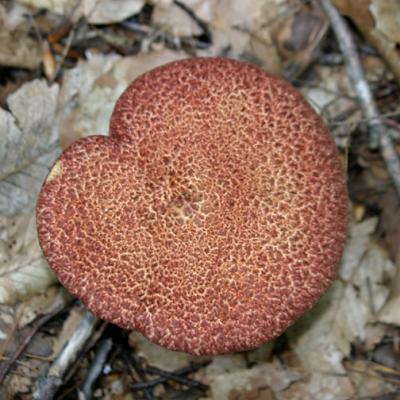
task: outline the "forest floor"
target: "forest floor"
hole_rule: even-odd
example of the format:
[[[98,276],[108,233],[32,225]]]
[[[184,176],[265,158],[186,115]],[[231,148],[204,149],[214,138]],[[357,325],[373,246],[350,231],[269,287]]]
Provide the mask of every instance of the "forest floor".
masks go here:
[[[400,175],[399,161],[400,141],[400,3],[395,0],[309,0],[179,0],[119,0],[2,0],[0,4],[0,399],[31,399],[47,385],[53,386],[46,398],[67,399],[319,399],[400,399]],[[127,332],[93,317],[60,286],[44,259],[37,240],[35,209],[38,194],[49,169],[63,149],[77,139],[93,133],[107,133],[109,120],[115,101],[132,80],[144,72],[168,62],[193,56],[223,56],[251,62],[286,79],[298,88],[328,125],[338,147],[347,176],[350,206],[348,239],[336,281],[317,305],[279,338],[252,351],[213,357],[197,357],[164,349],[148,341],[139,333]],[[65,355],[64,364],[60,364],[60,353]],[[55,382],[48,383],[51,373]]]

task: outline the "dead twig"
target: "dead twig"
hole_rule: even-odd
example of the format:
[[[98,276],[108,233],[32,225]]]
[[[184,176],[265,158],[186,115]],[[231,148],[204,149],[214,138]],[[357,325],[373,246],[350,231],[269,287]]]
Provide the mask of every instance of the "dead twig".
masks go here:
[[[211,361],[206,361],[208,362],[197,364],[193,364],[187,367],[182,368],[172,372],[162,370],[158,368],[149,366],[145,371],[147,374],[160,376],[160,378],[145,382],[142,382],[131,385],[130,387],[135,390],[142,390],[149,387],[155,387],[156,385],[165,383],[168,381],[174,381],[188,387],[198,389],[204,391],[208,391],[208,386],[196,380],[184,376],[193,373],[209,364]]]
[[[112,348],[113,344],[111,337],[100,342],[99,347],[95,357],[88,372],[86,379],[82,388],[82,390],[85,400],[90,400],[93,395],[93,386],[96,381],[100,375],[103,369],[103,367]]]
[[[63,383],[63,377],[68,369],[79,355],[83,347],[92,334],[96,325],[99,320],[91,312],[86,311],[78,327],[53,363],[50,367],[45,377],[39,379],[34,390],[32,398],[36,400],[51,400],[54,396],[59,388]]]
[[[146,368],[146,373],[156,375],[158,375],[167,379],[167,380],[171,380],[186,386],[204,391],[208,391],[208,386],[200,382],[193,379],[178,375],[172,372],[165,371],[158,368],[150,366]]]
[[[322,7],[330,20],[332,28],[336,36],[338,43],[347,65],[348,72],[364,114],[368,121],[368,125],[370,136],[370,146],[373,148],[380,148],[381,153],[398,194],[400,197],[400,162],[391,137],[381,118],[370,88],[366,80],[360,60],[350,31],[345,21],[331,2],[331,0],[320,0]]]
[[[66,44],[61,53],[61,58],[56,64],[53,80],[56,79],[60,72],[66,58],[71,48],[72,43],[75,33],[75,28],[72,28],[69,33]]]
[[[133,380],[137,380],[137,377],[144,382],[146,381],[146,375],[141,365],[142,364],[123,347],[121,350],[121,356],[126,365]],[[151,387],[142,388],[144,396],[146,400],[154,400],[153,392]]]
[[[48,313],[36,319],[32,324],[30,328],[29,332],[13,354],[9,358],[7,362],[3,362],[0,367],[0,385],[11,368],[21,355],[30,343],[33,337],[41,327],[45,324],[51,319],[65,308],[65,304],[60,304]]]
[[[65,396],[71,391],[79,391],[79,387],[77,384],[74,388],[74,377],[81,364],[81,358],[77,357],[73,362],[66,373],[63,378],[63,386],[69,386],[67,391],[63,392],[62,396],[59,396],[61,400]],[[84,355],[91,351],[92,349],[102,336],[104,333],[104,331],[108,325],[107,321],[102,321],[96,328],[91,335],[83,347],[80,352],[81,355]]]

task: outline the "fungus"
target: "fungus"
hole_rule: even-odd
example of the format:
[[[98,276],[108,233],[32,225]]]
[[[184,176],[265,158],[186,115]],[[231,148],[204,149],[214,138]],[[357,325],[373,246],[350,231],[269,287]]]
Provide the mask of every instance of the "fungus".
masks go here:
[[[130,85],[118,100],[111,118],[110,136],[92,136],[75,141],[60,157],[40,193],[37,210],[39,240],[45,256],[62,283],[96,315],[121,327],[140,331],[150,340],[171,349],[197,354],[215,354],[252,349],[279,335],[314,304],[332,283],[343,249],[346,233],[347,200],[345,178],[334,142],[320,118],[297,91],[288,83],[248,63],[219,58],[196,58],[171,63],[143,74]]]

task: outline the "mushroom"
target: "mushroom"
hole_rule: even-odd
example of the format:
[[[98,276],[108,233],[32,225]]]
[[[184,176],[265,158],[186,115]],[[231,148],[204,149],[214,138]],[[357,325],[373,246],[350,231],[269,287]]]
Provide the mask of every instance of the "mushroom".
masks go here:
[[[334,142],[323,122],[295,88],[288,83],[251,64],[222,58],[194,58],[165,65],[144,74],[134,81],[119,98],[111,118],[109,137],[97,135],[80,139],[64,151],[50,172],[40,194],[37,209],[37,222],[40,244],[49,263],[63,285],[99,317],[125,328],[140,331],[150,340],[168,348],[199,355],[224,353],[252,349],[281,334],[322,296],[334,279],[346,237],[347,196],[345,178]]]

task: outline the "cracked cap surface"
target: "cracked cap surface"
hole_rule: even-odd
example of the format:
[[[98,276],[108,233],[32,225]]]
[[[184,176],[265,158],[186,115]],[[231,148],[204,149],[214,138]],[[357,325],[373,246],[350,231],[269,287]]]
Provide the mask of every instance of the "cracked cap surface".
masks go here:
[[[50,265],[64,285],[98,316],[124,328],[138,330],[151,340],[168,348],[198,354],[215,354],[252,349],[279,335],[315,303],[330,285],[341,257],[346,234],[347,196],[344,176],[335,145],[321,119],[291,85],[250,64],[226,59],[212,58],[184,60],[165,65],[143,75],[133,82],[118,100],[111,119],[110,137],[92,136],[78,140],[62,154],[42,189],[37,206],[37,221],[40,244]]]

